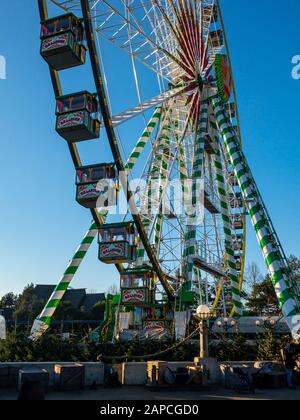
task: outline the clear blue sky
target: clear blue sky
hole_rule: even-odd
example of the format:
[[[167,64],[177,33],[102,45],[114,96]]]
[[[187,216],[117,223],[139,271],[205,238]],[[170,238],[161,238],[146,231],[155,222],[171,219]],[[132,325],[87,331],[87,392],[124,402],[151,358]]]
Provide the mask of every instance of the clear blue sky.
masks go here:
[[[57,136],[54,130],[54,99],[47,68],[39,55],[39,19],[36,1],[16,0],[5,5],[5,14],[0,27],[0,54],[7,58],[7,81],[0,80],[1,110],[1,144],[0,163],[3,176],[0,229],[1,235],[0,296],[8,291],[20,292],[27,283],[56,283],[89,224],[90,214],[75,203],[74,172],[65,142]],[[299,112],[300,82],[291,78],[291,57],[300,54],[299,24],[300,6],[299,0],[287,0],[283,6],[281,2],[270,0],[221,0],[230,47],[240,110],[244,146],[248,159],[286,251],[300,257],[299,228],[300,203],[299,196],[299,163],[300,153],[299,130]],[[71,286],[105,291],[112,283],[118,283],[118,276],[114,268],[101,265],[98,261],[94,245]],[[126,91],[133,82],[124,79],[125,64],[119,53],[111,52],[110,58],[111,70],[110,79],[116,107],[123,109],[127,99]],[[71,91],[92,88],[87,67],[67,76],[63,86]],[[255,260],[262,266],[262,257],[251,233],[249,240],[249,260]],[[93,154],[95,162],[109,159],[109,150],[90,145],[89,156]],[[153,93],[148,82],[145,98]],[[134,128],[138,134],[141,125]]]

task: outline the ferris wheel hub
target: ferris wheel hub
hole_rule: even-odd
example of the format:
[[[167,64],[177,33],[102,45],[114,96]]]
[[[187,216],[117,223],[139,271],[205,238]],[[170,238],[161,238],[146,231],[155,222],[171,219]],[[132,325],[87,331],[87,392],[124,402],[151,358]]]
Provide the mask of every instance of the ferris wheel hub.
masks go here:
[[[204,82],[202,77],[201,74],[198,74],[197,79],[198,84],[201,92],[203,91],[204,86]]]

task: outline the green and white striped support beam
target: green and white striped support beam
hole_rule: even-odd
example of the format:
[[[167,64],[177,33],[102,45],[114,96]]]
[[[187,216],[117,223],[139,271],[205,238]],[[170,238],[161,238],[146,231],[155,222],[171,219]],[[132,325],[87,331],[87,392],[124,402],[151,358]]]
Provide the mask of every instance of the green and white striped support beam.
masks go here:
[[[35,321],[33,325],[31,330],[31,334],[30,338],[34,340],[38,339],[50,326],[54,314],[68,288],[76,273],[80,265],[98,232],[98,228],[96,224],[93,224],[84,237],[81,243],[72,259],[69,264],[59,283],[55,289],[45,307],[39,316]]]
[[[54,314],[76,273],[85,256],[97,234],[98,230],[96,225],[93,222],[78,248],[73,258],[69,264],[63,276],[40,315],[35,320],[31,330],[30,338],[36,340],[49,328]],[[162,107],[160,106],[155,111],[148,124],[137,143],[124,168],[129,172],[133,169],[144,148],[151,137],[151,135],[159,121],[161,117]],[[104,224],[108,214],[108,211],[103,208],[100,212]]]
[[[207,132],[208,110],[208,102],[202,102],[201,113],[199,125],[199,130],[195,144],[195,152],[193,165],[192,184],[192,198],[189,202],[191,201],[194,208],[197,208],[197,204],[199,201],[199,197],[197,197],[198,189],[197,181],[202,179],[203,173],[204,154],[205,146],[205,137]],[[196,238],[197,234],[197,229],[196,222],[198,215],[194,214],[188,216],[187,229],[185,236],[185,249],[184,256],[186,260],[187,280],[187,289],[192,290],[193,283],[194,265],[193,259],[198,253]]]
[[[186,198],[187,198],[189,193],[189,189],[186,184],[186,182],[188,179],[187,163],[186,160],[185,150],[182,144],[183,143],[179,144],[178,145],[179,149],[178,156],[178,163],[179,175],[181,183],[182,195],[182,200],[183,206],[186,202]],[[202,304],[203,303],[202,299],[201,282],[201,275],[200,270],[196,267],[194,267],[194,273],[195,277],[197,280],[197,286],[195,292],[195,297],[196,295],[198,305]],[[187,201],[188,203],[188,198]]]
[[[184,146],[183,144],[178,142],[178,138],[177,140],[179,149],[178,156],[178,164],[179,176],[181,184],[182,198],[181,200],[184,208],[184,206],[189,204],[189,188],[187,184],[188,176],[188,172],[186,155]]]
[[[155,111],[153,115],[143,133],[136,145],[128,160],[126,164],[125,169],[132,170],[148,142],[155,128],[159,122],[162,114],[162,108],[160,105]]]
[[[188,174],[186,157],[184,145],[183,145],[178,136],[177,135],[178,153],[178,164],[179,176],[181,184],[182,196],[183,207],[187,201],[188,204],[188,199],[189,189],[186,183],[188,179]],[[203,303],[202,301],[201,280],[201,275],[200,270],[196,267],[194,267],[194,274],[197,280],[198,287],[196,287],[195,295],[197,298],[197,302],[199,305]]]
[[[179,174],[182,187],[183,201],[188,191],[186,184],[188,177],[187,165],[185,152],[184,148],[182,144],[178,145],[179,149],[178,158]]]
[[[286,267],[285,261],[282,258],[277,243],[277,239],[273,233],[272,229],[259,194],[253,177],[250,171],[239,140],[233,128],[229,119],[226,115],[222,101],[217,97],[211,98],[218,127],[223,137],[225,146],[233,169],[241,190],[259,243],[281,308],[284,316],[291,330],[293,330],[293,317],[299,313],[296,303],[291,293],[289,281],[285,275]]]
[[[219,139],[216,133],[217,127],[214,122],[210,122],[215,140],[216,148],[216,152],[214,156],[214,164],[217,188],[220,202],[221,216],[222,216],[225,239],[225,248],[228,271],[228,275],[231,282],[232,303],[233,303],[235,314],[239,316],[243,316],[243,312],[239,287],[239,279],[236,268],[236,258],[235,260],[232,232],[232,226],[229,207],[226,190],[226,184],[224,174],[224,169],[222,163],[219,145]]]

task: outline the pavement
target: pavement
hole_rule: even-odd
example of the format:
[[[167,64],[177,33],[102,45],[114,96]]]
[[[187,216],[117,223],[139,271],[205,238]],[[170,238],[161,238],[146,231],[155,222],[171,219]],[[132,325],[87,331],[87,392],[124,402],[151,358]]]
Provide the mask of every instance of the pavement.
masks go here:
[[[89,390],[69,392],[49,392],[46,397],[46,400],[80,400],[99,401],[103,400],[116,401],[136,401],[140,400],[147,401],[161,401],[165,400],[174,401],[186,401],[191,400],[195,401],[206,400],[290,400],[300,400],[300,388],[293,390],[286,389],[257,391],[255,395],[243,394],[238,394],[233,391],[215,387],[204,391],[153,391],[141,386],[126,386],[120,389],[114,389],[100,388],[94,392]],[[14,390],[0,390],[0,400],[17,400],[17,392]]]

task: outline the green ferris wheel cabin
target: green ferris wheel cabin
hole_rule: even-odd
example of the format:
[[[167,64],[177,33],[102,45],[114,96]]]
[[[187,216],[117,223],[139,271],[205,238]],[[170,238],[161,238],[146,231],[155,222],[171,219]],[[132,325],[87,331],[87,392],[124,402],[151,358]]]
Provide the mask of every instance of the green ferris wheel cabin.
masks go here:
[[[59,71],[67,69],[84,64],[86,57],[86,48],[84,44],[84,27],[81,19],[70,13],[64,15],[49,19],[41,22],[41,33],[40,37],[41,41],[41,49],[40,51],[42,56],[52,69]]]

